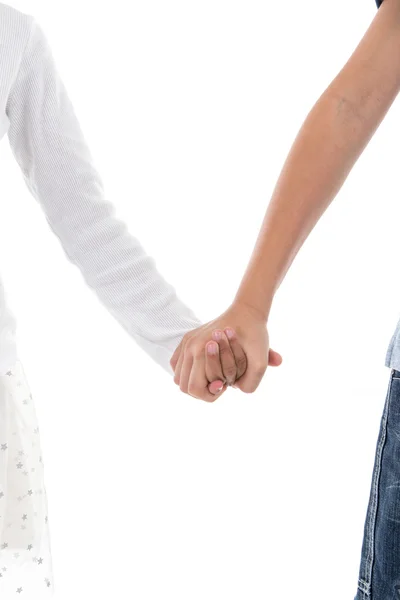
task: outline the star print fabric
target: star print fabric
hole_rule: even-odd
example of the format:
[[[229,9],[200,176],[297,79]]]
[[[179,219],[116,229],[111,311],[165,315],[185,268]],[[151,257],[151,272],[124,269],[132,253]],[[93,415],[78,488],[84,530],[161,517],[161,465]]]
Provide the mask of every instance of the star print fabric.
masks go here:
[[[47,499],[43,475],[43,462],[40,444],[39,432],[33,398],[21,362],[18,360],[12,369],[0,377],[0,599],[5,600],[18,597],[31,600],[38,600],[53,596],[53,580],[47,510]]]

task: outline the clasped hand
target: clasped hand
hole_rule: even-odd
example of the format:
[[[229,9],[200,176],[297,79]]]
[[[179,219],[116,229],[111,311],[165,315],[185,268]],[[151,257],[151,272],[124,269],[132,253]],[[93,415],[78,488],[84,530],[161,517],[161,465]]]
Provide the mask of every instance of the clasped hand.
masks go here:
[[[270,348],[266,320],[261,314],[246,305],[235,303],[218,318],[187,333],[173,354],[170,363],[174,373],[174,382],[180,387],[181,391],[199,399],[212,402],[221,396],[230,385],[246,393],[253,393],[260,383],[268,366],[279,366],[282,361],[281,355]]]

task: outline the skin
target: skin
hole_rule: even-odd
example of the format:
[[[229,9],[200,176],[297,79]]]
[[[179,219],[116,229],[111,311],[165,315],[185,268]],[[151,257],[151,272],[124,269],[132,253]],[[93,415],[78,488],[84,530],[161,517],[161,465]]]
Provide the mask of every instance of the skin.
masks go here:
[[[269,350],[267,326],[272,303],[276,292],[303,243],[341,188],[351,170],[390,108],[400,89],[400,0],[384,0],[368,29],[349,59],[309,112],[292,145],[275,187],[250,260],[232,305],[217,319],[192,332],[177,348],[171,360],[171,365],[175,371],[175,382],[184,391],[200,391],[203,376],[197,354],[200,342],[206,343],[214,329],[224,329],[227,324],[235,329],[242,348],[247,358],[247,369],[236,381],[236,386],[245,392],[253,392],[259,384],[268,366],[280,364],[281,356]]]
[[[201,388],[193,389],[182,377],[181,390],[196,398],[200,398],[206,401],[213,402],[239,377],[244,373],[247,367],[247,359],[241,346],[238,342],[236,333],[233,329],[229,329],[229,339],[225,333],[216,330],[212,332],[213,339],[207,342],[206,347],[199,348],[198,359],[202,373]],[[174,380],[176,383],[176,374]]]
[[[171,365],[174,370],[174,381],[184,393],[209,402],[213,402],[223,394],[229,386],[238,387],[238,381],[242,382],[244,378],[249,378],[247,373],[249,358],[243,348],[243,339],[254,339],[255,343],[252,348],[252,353],[264,356],[271,366],[277,366],[281,364],[283,358],[276,352],[269,349],[267,330],[264,323],[264,332],[263,336],[258,336],[257,326],[252,321],[253,316],[249,310],[248,316],[243,312],[235,318],[234,312],[218,319],[219,327],[215,328],[215,321],[211,322],[186,334],[171,359]],[[236,319],[236,328],[229,327],[232,318]],[[249,385],[256,385],[250,380]]]

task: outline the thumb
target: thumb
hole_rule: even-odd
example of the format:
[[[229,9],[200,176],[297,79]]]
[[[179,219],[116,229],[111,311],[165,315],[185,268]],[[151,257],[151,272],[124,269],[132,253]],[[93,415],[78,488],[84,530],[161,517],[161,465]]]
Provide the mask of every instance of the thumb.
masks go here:
[[[269,351],[268,366],[280,366],[283,360],[282,356],[277,352],[271,349]]]
[[[208,389],[211,394],[215,395],[221,392],[224,386],[224,382],[220,380],[216,380],[214,381],[208,385]]]

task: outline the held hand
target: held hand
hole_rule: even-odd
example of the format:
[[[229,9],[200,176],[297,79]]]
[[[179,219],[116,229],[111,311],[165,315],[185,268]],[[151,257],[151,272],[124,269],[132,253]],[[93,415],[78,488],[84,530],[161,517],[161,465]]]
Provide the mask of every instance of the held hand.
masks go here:
[[[247,366],[247,361],[246,356],[237,338],[235,331],[230,328],[224,332],[220,330],[213,330],[212,335],[213,340],[207,342],[205,349],[205,379],[208,384],[208,390],[214,396],[210,399],[214,401],[217,395],[220,395],[241,376],[245,373]]]
[[[256,311],[245,305],[234,303],[228,310],[216,319],[186,334],[171,359],[171,365],[175,373],[174,380],[183,392],[208,401],[213,401],[223,393],[228,385],[235,383],[236,387],[247,393],[251,393],[256,390],[268,366],[279,366],[283,358],[276,352],[269,349],[269,340],[265,320]],[[210,339],[216,340],[219,347],[218,354],[210,355],[207,349],[215,347]],[[224,385],[220,393],[215,396],[212,392],[224,381]],[[220,378],[218,382],[212,380],[216,377]],[[216,360],[219,355],[220,361]]]
[[[180,374],[179,381],[176,376],[176,368],[181,356],[181,351],[189,340],[189,335],[185,336],[173,355],[170,363],[175,372],[174,382],[178,384],[182,391],[197,398],[212,402],[222,395],[233,382],[245,372],[247,365],[247,361],[244,352],[236,338],[235,332],[231,330],[231,343],[224,332],[216,331],[213,337],[216,341],[210,340],[210,334],[206,333],[208,344],[202,346],[202,351],[196,354],[196,359],[192,361],[187,353],[186,357],[192,367],[188,369],[179,367]],[[196,333],[200,328],[189,333]]]

